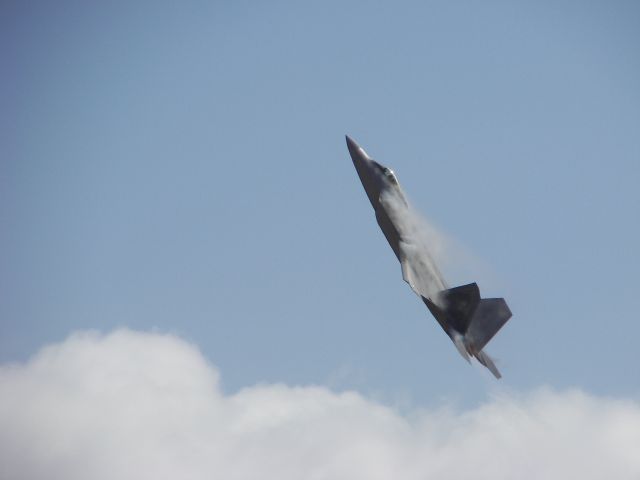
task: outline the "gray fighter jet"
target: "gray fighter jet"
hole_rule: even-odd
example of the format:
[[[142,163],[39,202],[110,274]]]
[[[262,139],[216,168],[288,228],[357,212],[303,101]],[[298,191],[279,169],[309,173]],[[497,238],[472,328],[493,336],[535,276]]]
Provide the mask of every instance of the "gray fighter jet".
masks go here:
[[[375,161],[354,141],[346,135],[347,146],[357,172],[375,212],[376,220],[400,263],[403,278],[423,301],[464,358],[470,362],[471,355],[491,371],[497,379],[501,376],[493,361],[483,350],[485,346],[504,324],[508,321],[512,314],[503,298],[481,298],[477,284],[473,283],[452,288],[448,287],[430,254],[413,216],[409,212],[409,206],[393,171]]]

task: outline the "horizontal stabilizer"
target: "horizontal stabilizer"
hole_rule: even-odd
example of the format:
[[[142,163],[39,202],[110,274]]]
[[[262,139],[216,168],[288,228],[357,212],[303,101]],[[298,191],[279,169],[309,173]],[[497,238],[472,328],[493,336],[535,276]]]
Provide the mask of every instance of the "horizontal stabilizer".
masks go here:
[[[480,352],[484,347],[506,322],[511,318],[512,314],[504,298],[490,298],[481,300],[472,317],[465,335],[467,342],[472,345],[475,351]]]
[[[498,379],[500,379],[501,375],[490,356],[483,351],[481,350],[475,354],[476,359],[483,365],[490,370],[493,375]]]

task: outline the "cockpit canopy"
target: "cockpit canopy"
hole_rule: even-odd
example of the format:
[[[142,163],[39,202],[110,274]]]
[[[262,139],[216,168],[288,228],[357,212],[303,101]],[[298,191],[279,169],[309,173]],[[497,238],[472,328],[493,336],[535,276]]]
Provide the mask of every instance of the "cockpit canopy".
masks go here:
[[[398,185],[398,181],[396,177],[394,172],[390,169],[386,167],[383,169],[383,173],[388,180],[395,185]]]
[[[399,186],[398,181],[393,170],[378,163],[372,160],[372,162],[378,170],[392,185]]]

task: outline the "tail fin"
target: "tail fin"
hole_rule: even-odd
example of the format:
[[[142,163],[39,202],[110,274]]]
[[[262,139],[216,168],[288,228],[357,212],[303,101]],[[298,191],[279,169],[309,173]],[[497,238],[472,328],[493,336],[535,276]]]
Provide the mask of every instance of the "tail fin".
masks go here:
[[[466,332],[472,319],[472,315],[481,302],[479,288],[475,282],[470,284],[464,285],[441,291],[438,296],[437,301],[440,307],[445,309],[447,313],[449,325],[459,332],[462,333]]]
[[[466,340],[473,346],[475,351],[480,352],[484,347],[506,322],[511,318],[512,314],[504,299],[505,298],[491,298],[487,299],[481,299],[472,317],[465,335]]]

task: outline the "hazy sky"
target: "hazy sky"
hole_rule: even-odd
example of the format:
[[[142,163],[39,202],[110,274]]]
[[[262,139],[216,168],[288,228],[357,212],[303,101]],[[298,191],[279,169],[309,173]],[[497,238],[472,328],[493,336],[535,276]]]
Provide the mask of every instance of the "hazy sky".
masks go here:
[[[179,478],[381,479],[640,478],[640,280],[640,5],[636,2],[451,2],[220,2],[4,2],[0,11],[0,479]],[[412,204],[446,237],[443,273],[451,286],[477,281],[484,296],[504,296],[515,315],[487,347],[505,377],[498,382],[483,367],[467,365],[423,305],[402,280],[400,267],[380,231],[345,146],[344,134],[350,134],[376,159],[394,169]]]
[[[0,15],[0,361],[23,361],[45,344],[60,342],[74,331],[94,329],[107,333],[117,327],[172,333],[198,346],[206,358],[220,369],[222,389],[230,394],[257,383],[328,386],[337,392],[350,388],[386,404],[475,406],[499,392],[576,387],[592,395],[637,399],[640,392],[640,294],[640,8],[636,2],[200,2],[3,2]],[[515,316],[488,346],[505,378],[498,383],[485,370],[468,366],[422,304],[402,280],[399,265],[378,228],[343,141],[347,132],[375,158],[394,169],[413,204],[458,245],[444,273],[451,285],[477,281],[484,296],[505,296]]]

